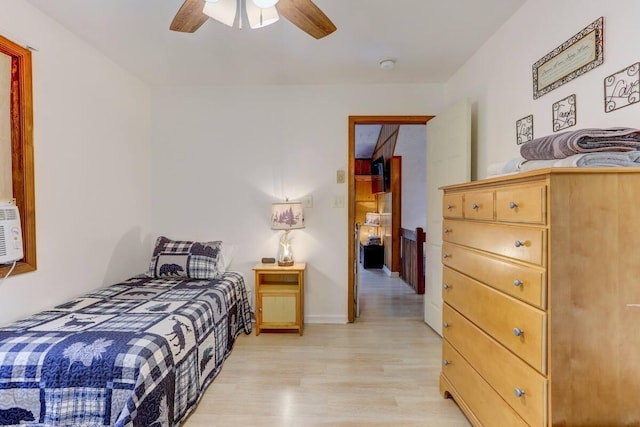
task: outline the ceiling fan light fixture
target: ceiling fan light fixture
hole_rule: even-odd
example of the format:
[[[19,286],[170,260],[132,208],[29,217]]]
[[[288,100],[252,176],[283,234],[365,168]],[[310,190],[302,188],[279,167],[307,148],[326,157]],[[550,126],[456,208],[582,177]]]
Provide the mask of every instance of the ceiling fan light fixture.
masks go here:
[[[263,9],[267,9],[273,7],[277,4],[279,0],[247,0],[248,3],[250,1],[258,7]]]
[[[233,27],[237,13],[237,0],[206,0],[204,7],[202,12],[208,16],[230,27]]]
[[[246,8],[247,18],[249,22],[249,26],[253,29],[260,28],[273,24],[279,20],[279,15],[276,8],[272,6],[267,8],[261,8],[256,6],[251,0],[247,0],[246,4]]]

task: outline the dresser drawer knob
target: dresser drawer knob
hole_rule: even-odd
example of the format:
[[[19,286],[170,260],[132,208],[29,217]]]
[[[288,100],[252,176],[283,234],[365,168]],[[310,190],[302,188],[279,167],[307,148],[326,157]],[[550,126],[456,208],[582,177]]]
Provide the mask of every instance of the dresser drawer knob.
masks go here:
[[[525,395],[525,391],[516,387],[514,390],[515,395],[519,398],[523,397]]]
[[[444,285],[443,283],[443,288],[445,289],[449,289],[450,287],[450,285],[449,285],[445,283]]]
[[[474,202],[471,206],[472,209],[477,210],[479,209],[479,205],[475,203]]]
[[[523,285],[524,284],[523,281],[516,279],[515,279],[513,283],[514,285],[514,286],[518,287]]]
[[[518,328],[514,328],[513,332],[515,336],[519,337],[524,335],[524,331]]]
[[[451,210],[455,207],[453,205],[449,204],[447,206],[447,210]]]
[[[443,367],[444,365],[445,367],[449,365],[450,363],[449,361],[445,359],[442,363],[443,363]]]
[[[451,325],[447,322],[444,322],[443,325],[444,328],[447,328]]]
[[[525,242],[523,242],[518,240],[514,242],[515,247],[520,247],[525,246]]]
[[[450,258],[452,256],[449,254],[445,254],[447,253],[443,254],[443,258],[446,259]]]
[[[510,209],[514,209],[518,207],[518,204],[514,202],[510,202],[509,205],[509,207]]]
[[[451,230],[448,228],[444,228],[443,232],[446,234],[450,233]]]

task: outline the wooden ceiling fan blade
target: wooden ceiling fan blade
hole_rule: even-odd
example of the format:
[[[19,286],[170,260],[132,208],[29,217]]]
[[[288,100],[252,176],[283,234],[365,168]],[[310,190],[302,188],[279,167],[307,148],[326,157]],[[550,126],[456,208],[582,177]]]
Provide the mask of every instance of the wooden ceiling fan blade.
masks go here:
[[[276,6],[279,13],[299,28],[317,39],[323,38],[336,30],[336,27],[330,19],[310,0],[279,0]]]
[[[169,28],[174,31],[192,33],[196,31],[201,25],[210,18],[202,12],[204,7],[205,0],[185,0],[185,1],[174,18]]]

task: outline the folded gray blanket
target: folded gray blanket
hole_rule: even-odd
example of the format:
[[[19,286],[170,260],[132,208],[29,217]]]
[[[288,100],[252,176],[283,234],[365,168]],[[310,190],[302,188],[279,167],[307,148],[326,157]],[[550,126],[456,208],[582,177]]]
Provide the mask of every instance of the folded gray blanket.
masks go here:
[[[640,167],[640,151],[632,151],[628,152],[601,152],[580,154],[556,161],[553,167],[570,167],[574,166],[581,167]]]
[[[594,152],[616,152],[633,151],[640,148],[640,130],[638,129],[620,127],[603,129],[590,128],[550,135],[535,139],[522,145],[520,149],[521,156],[528,160],[562,159],[576,154]]]

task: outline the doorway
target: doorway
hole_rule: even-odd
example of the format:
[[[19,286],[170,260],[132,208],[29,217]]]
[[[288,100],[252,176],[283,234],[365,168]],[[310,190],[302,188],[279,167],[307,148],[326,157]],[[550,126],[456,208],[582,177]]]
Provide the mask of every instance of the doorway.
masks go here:
[[[355,237],[355,197],[356,193],[355,186],[355,161],[356,125],[413,125],[420,124],[424,125],[434,116],[349,116],[349,145],[348,149],[349,153],[348,172],[348,234],[349,238],[348,249],[348,265],[352,267],[348,269],[348,300],[347,304],[348,308],[348,321],[352,323],[355,319],[356,309],[356,293],[355,289],[357,270],[359,267],[359,261],[355,254],[356,246]]]

